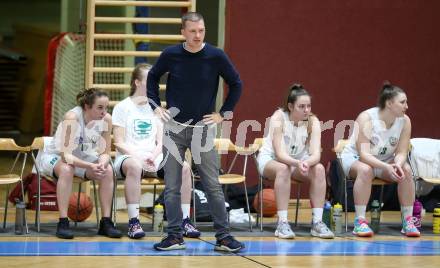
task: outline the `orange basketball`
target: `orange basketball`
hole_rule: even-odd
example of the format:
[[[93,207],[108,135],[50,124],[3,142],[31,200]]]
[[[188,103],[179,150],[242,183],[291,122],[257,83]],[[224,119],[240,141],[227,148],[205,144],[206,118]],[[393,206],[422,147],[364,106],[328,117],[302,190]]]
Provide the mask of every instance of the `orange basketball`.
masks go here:
[[[271,217],[276,214],[277,210],[275,195],[275,193],[273,189],[263,189],[262,193],[263,211],[263,216],[266,217]],[[260,193],[262,192],[258,192],[255,197],[253,202],[253,206],[256,211],[260,213]]]
[[[78,193],[76,192],[71,194],[69,201],[68,214],[68,216],[71,220],[79,222],[86,220],[91,214],[93,210],[93,204],[89,196],[84,193],[80,192],[79,205],[79,209],[78,206]]]

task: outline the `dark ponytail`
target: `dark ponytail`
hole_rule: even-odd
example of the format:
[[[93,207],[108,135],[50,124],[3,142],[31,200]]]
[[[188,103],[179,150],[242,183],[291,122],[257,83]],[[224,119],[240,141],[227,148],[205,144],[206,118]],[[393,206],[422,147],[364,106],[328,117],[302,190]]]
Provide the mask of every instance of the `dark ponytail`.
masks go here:
[[[302,85],[298,83],[294,83],[289,87],[287,99],[283,108],[283,111],[288,112],[290,112],[288,106],[289,103],[294,104],[300,96],[309,96],[311,99],[311,95],[308,92]],[[308,134],[312,133],[311,132],[312,130],[311,117],[315,114],[311,113],[308,118],[307,121],[307,130]],[[308,139],[310,138],[310,134],[309,136]]]
[[[283,107],[283,110],[287,112],[289,112],[288,105],[289,103],[294,104],[300,96],[307,96],[311,97],[309,93],[304,88],[301,84],[297,83],[294,83],[289,87],[288,92],[287,99]]]
[[[378,102],[377,104],[379,108],[381,110],[385,108],[386,104],[387,101],[392,99],[400,93],[405,93],[402,89],[396,86],[391,84],[389,81],[384,81],[383,85],[378,98]]]
[[[79,92],[76,97],[77,103],[80,106],[84,109],[86,104],[91,107],[94,103],[96,99],[97,98],[103,96],[108,97],[108,96],[107,92],[97,88],[90,88],[88,89],[84,89]]]

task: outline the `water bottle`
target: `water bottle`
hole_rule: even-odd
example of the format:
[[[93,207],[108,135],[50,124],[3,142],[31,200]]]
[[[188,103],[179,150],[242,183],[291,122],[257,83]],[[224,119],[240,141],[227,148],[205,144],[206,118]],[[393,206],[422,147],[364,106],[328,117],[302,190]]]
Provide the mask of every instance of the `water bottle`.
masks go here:
[[[328,226],[327,227],[331,228],[332,225],[331,220],[332,222],[331,215],[331,205],[329,201],[326,201],[324,205],[322,218],[324,223]]]
[[[373,200],[371,206],[371,212],[370,210],[371,216],[371,227],[374,233],[378,234],[380,227],[380,221],[381,213],[380,204],[378,200]]]
[[[342,232],[342,205],[338,203],[334,205],[333,210],[333,231],[337,234],[341,234]]]
[[[26,206],[24,202],[18,199],[16,199],[16,206],[15,225],[15,233],[16,235],[20,235],[24,234],[25,216],[25,208]]]
[[[423,207],[421,202],[417,199],[416,199],[413,206],[413,216],[415,220],[414,222],[415,228],[416,226],[419,230],[421,227],[422,217],[422,213]]]
[[[440,234],[440,204],[439,202],[433,212],[433,233],[436,234]]]
[[[163,223],[164,209],[162,205],[160,204],[158,204],[154,206],[154,210],[153,221],[154,221],[153,230],[155,232],[162,232],[163,228]]]

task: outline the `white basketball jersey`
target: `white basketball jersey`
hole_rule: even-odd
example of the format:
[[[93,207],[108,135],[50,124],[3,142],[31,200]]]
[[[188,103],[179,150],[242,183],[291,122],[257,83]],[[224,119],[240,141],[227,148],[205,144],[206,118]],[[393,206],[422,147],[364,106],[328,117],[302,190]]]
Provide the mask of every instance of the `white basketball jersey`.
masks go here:
[[[370,153],[375,156],[378,160],[384,161],[388,160],[394,157],[395,151],[400,138],[401,133],[405,123],[405,117],[397,117],[391,127],[387,129],[384,122],[379,119],[379,107],[375,107],[367,110],[366,111],[370,117],[372,126],[371,137],[369,137],[370,143]],[[356,147],[356,141],[354,135],[352,134],[349,145],[346,146],[343,153],[348,152],[358,154]]]
[[[301,121],[297,127],[290,121],[289,116],[287,112],[282,111],[283,115],[283,121],[284,125],[283,130],[283,136],[284,146],[286,153],[290,155],[293,159],[301,160],[308,156],[308,144],[306,144],[308,136],[307,125],[308,121],[302,122]],[[271,124],[268,136],[263,139],[263,144],[260,150],[260,153],[267,154],[271,155],[275,160],[275,155],[273,147],[273,127]]]
[[[77,120],[77,124],[75,133],[72,133],[70,137],[71,141],[68,145],[65,140],[65,136],[62,132],[62,121],[58,126],[54,138],[45,151],[46,152],[59,154],[64,145],[72,146],[72,154],[76,157],[82,160],[92,162],[96,161],[101,153],[105,150],[105,141],[102,136],[102,132],[108,129],[107,123],[103,120],[95,120],[89,123],[89,127],[86,127],[83,114],[83,110],[79,105],[68,111],[75,113]]]

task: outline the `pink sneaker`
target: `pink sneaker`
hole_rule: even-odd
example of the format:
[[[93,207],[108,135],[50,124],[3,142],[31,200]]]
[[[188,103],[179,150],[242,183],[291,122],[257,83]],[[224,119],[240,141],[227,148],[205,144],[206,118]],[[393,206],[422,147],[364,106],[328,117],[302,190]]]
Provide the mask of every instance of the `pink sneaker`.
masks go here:
[[[415,227],[415,223],[417,220],[416,218],[411,216],[407,216],[403,222],[402,225],[403,225],[402,228],[401,233],[406,235],[408,237],[420,237],[420,231]]]
[[[375,234],[374,233],[368,225],[368,221],[365,219],[360,217],[356,217],[354,221],[354,225],[353,234],[360,237],[371,237]]]

